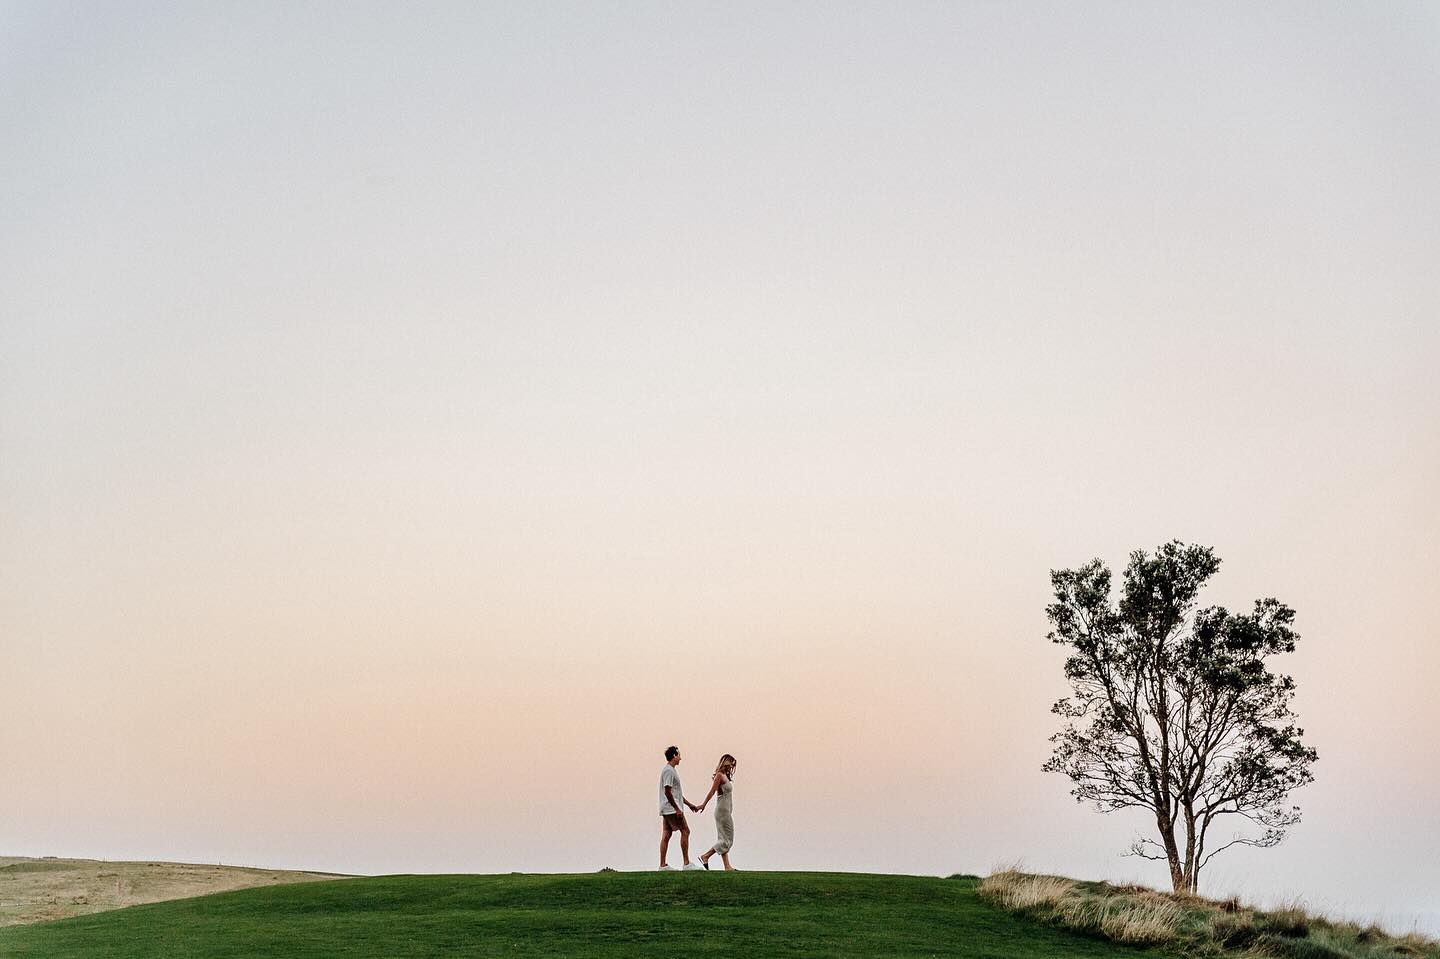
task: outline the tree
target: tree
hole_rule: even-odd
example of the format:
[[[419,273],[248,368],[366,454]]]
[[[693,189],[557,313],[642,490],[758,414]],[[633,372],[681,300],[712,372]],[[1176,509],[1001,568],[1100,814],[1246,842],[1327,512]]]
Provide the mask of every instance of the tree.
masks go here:
[[[1071,649],[1064,668],[1073,693],[1052,708],[1067,723],[1051,740],[1055,750],[1043,769],[1069,776],[1077,802],[1093,802],[1102,813],[1138,807],[1154,818],[1155,838],[1137,838],[1129,854],[1168,862],[1174,891],[1197,893],[1200,872],[1217,853],[1237,845],[1273,847],[1300,818],[1299,807],[1285,805],[1289,792],[1312,781],[1316,751],[1304,745],[1291,708],[1295,687],[1292,677],[1271,672],[1266,659],[1295,650],[1294,610],[1272,598],[1258,600],[1249,614],[1232,613],[1218,606],[1195,610],[1196,596],[1221,565],[1211,548],[1170,542],[1150,555],[1138,550],[1130,555],[1118,607],[1111,602],[1111,572],[1098,558],[1077,569],[1050,572],[1055,601],[1047,607],[1052,641]],[[1246,829],[1218,843],[1212,828],[1228,819]]]

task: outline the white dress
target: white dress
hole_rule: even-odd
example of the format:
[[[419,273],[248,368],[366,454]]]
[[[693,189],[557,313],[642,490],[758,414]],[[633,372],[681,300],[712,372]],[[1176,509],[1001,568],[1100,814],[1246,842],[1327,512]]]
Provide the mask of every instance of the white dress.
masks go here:
[[[713,847],[716,853],[725,854],[732,848],[734,837],[734,828],[732,815],[733,807],[732,795],[734,787],[733,781],[727,778],[719,788],[716,800],[715,813],[715,822],[717,834],[717,840]]]

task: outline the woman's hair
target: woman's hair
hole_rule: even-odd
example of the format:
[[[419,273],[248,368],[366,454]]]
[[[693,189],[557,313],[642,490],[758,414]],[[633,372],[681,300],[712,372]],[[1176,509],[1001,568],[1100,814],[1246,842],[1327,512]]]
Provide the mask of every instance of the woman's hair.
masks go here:
[[[727,753],[721,757],[715,771],[717,775],[723,774],[729,778],[733,778],[737,761],[734,756]]]

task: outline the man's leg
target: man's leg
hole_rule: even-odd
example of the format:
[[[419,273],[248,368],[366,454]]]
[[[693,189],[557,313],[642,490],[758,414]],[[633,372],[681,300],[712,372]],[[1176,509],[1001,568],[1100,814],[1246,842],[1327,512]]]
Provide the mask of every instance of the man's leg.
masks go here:
[[[666,866],[667,852],[672,830],[668,823],[662,819],[662,833],[660,843],[660,865],[662,868]]]
[[[688,844],[690,832],[688,823],[680,829],[680,838],[683,861],[686,866],[690,864],[688,849]]]

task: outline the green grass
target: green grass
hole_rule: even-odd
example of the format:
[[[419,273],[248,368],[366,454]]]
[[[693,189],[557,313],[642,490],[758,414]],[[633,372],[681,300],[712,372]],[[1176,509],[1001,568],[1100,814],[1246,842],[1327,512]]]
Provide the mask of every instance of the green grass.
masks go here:
[[[100,914],[0,930],[0,955],[9,959],[133,959],[190,959],[194,957],[386,957],[675,957],[960,956],[981,959],[1069,959],[1138,957],[1143,953],[1016,916],[976,895],[977,880],[855,874],[793,873],[646,873],[563,875],[391,876],[258,888],[141,906]]]

